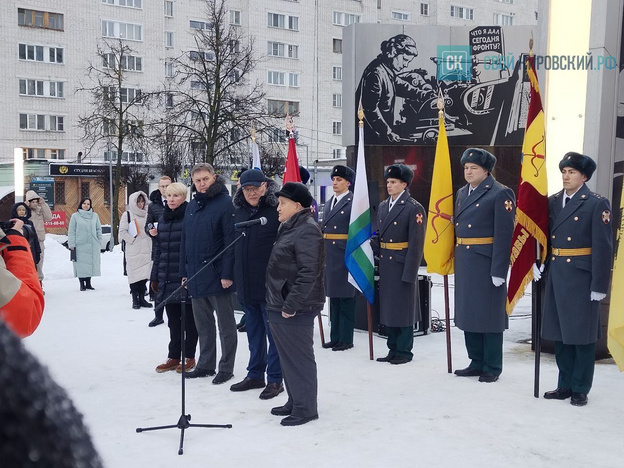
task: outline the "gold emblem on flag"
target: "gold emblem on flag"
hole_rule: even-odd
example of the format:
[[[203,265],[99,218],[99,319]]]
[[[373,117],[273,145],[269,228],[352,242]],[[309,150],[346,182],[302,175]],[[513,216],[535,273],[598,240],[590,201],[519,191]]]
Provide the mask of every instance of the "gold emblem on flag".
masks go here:
[[[611,219],[611,214],[609,210],[606,210],[602,212],[602,219],[604,223],[605,224],[609,224],[609,223]]]
[[[513,202],[510,200],[506,200],[504,204],[505,208],[508,212],[511,212],[513,208]]]

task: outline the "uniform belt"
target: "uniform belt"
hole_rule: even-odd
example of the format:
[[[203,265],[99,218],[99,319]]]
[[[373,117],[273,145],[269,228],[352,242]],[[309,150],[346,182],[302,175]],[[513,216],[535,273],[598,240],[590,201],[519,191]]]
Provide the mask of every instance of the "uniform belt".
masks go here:
[[[552,251],[552,255],[557,256],[578,256],[591,255],[592,249],[590,248],[575,248],[569,249],[571,248],[554,248],[554,247],[550,250]]]
[[[400,250],[407,249],[410,243],[406,242],[394,242],[396,243],[388,242],[381,242],[379,246],[383,249],[392,250]]]
[[[484,237],[464,238],[456,237],[456,245],[482,245],[493,244],[495,238],[491,237]]]
[[[347,240],[348,238],[348,234],[323,234],[323,238],[325,239],[340,240]]]

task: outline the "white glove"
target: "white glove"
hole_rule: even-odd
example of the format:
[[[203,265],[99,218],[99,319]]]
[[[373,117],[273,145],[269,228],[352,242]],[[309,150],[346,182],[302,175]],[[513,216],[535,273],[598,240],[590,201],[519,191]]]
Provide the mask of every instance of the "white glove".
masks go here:
[[[533,264],[533,269],[534,281],[537,282],[541,279],[543,271],[544,271],[544,264],[541,264],[538,268],[537,264]]]
[[[600,301],[604,299],[606,297],[606,293],[601,293],[592,291],[591,294],[591,301]]]
[[[499,287],[503,284],[505,283],[505,279],[498,277],[496,277],[492,276],[492,282],[495,287]]]

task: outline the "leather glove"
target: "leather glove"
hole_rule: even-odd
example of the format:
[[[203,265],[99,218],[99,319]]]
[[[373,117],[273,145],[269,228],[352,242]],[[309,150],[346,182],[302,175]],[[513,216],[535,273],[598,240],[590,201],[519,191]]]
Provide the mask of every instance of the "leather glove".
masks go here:
[[[603,300],[606,296],[606,294],[592,291],[591,294],[591,301],[599,301]]]
[[[533,268],[534,281],[537,282],[541,279],[543,271],[544,271],[544,264],[541,264],[538,268],[538,265],[534,263]]]
[[[495,287],[499,287],[503,284],[505,283],[505,279],[498,277],[491,276],[492,282]]]
[[[154,293],[158,293],[159,289],[159,285],[158,281],[151,281],[150,284],[150,288]]]

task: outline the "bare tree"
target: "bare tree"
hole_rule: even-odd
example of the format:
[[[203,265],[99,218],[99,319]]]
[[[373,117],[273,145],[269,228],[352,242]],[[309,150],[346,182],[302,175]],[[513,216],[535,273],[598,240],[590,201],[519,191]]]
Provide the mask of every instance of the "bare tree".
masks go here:
[[[222,168],[244,164],[249,158],[249,138],[252,125],[260,131],[271,126],[272,120],[266,109],[265,96],[260,83],[250,81],[250,76],[258,62],[254,54],[254,39],[244,35],[241,29],[230,25],[227,1],[207,2],[206,23],[199,23],[194,36],[194,49],[184,52],[172,62],[176,77],[163,93],[167,114],[168,124],[177,127],[176,137],[188,142],[188,163],[207,162]]]
[[[88,84],[81,84],[76,91],[90,95],[91,105],[87,114],[79,116],[77,125],[84,130],[83,141],[86,153],[106,147],[108,151],[108,155],[115,163],[113,190],[113,210],[112,231],[116,244],[119,219],[119,196],[122,179],[125,179],[122,169],[122,162],[124,151],[129,148],[127,159],[136,161],[138,155],[146,155],[145,120],[148,109],[148,101],[149,95],[136,84],[131,82],[131,75],[128,71],[140,67],[141,59],[120,39],[116,41],[105,41],[97,47],[97,61],[89,63],[87,70]]]

